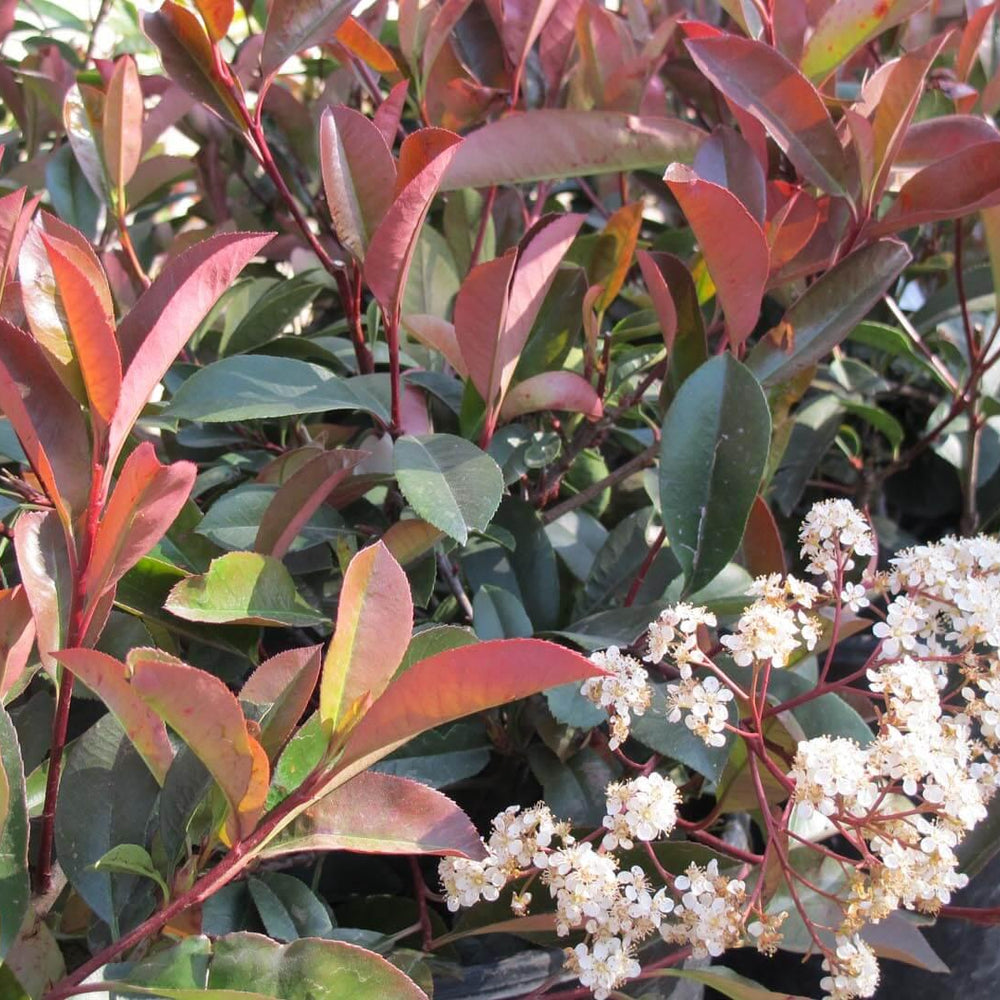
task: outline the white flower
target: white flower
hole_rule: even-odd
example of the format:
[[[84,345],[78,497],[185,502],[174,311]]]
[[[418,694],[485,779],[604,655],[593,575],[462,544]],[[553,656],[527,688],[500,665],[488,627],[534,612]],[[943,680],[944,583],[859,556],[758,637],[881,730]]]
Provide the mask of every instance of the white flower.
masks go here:
[[[872,556],[875,552],[874,540],[869,524],[860,512],[848,500],[837,499],[822,501],[814,505],[804,519],[799,535],[802,557],[808,561],[809,572],[832,579],[836,577],[839,564],[842,571],[850,569],[855,565],[851,555]]]
[[[869,606],[870,602],[867,596],[867,591],[864,585],[857,583],[846,583],[841,591],[840,599],[844,606],[848,608],[851,612],[857,613],[861,609]]]
[[[589,944],[582,943],[567,952],[567,968],[576,975],[583,986],[593,991],[595,1000],[605,1000],[611,991],[640,974],[641,970],[639,963],[630,953],[618,937],[603,937]]]
[[[795,782],[794,800],[799,804],[802,816],[807,819],[814,810],[825,816],[840,814],[863,815],[876,800],[877,789],[867,773],[867,753],[850,739],[822,736],[800,743],[789,775]]]
[[[898,657],[903,650],[916,654],[923,651],[923,647],[918,641],[919,634],[928,626],[928,614],[919,604],[907,597],[901,595],[888,604],[886,621],[876,623],[873,627],[873,634],[878,638],[883,640],[882,651],[884,658],[891,659]]]
[[[853,998],[874,996],[879,980],[879,970],[877,960],[869,945],[858,935],[837,937],[835,955],[824,960],[823,969],[831,974],[821,979],[820,987],[827,992],[828,1000],[853,1000]]]
[[[590,660],[609,672],[608,676],[589,678],[581,688],[582,694],[595,704],[607,711],[611,719],[611,737],[609,743],[611,749],[617,749],[628,737],[632,713],[642,716],[651,701],[651,691],[647,683],[648,673],[635,658],[623,653],[613,645],[603,652],[596,652],[591,655]]]
[[[676,808],[680,798],[677,786],[669,779],[655,773],[643,775],[627,782],[617,783],[608,786],[606,804],[607,814],[604,818],[604,826],[609,830],[602,845],[607,849],[612,849],[620,844],[627,849],[631,849],[634,840],[648,842],[670,833],[676,824],[677,816]]]
[[[720,747],[726,744],[725,728],[729,718],[728,702],[733,699],[733,692],[722,686],[716,676],[709,676],[702,679],[684,678],[677,684],[667,684],[667,717],[669,722],[676,723],[683,717],[686,725],[708,745]]]
[[[507,875],[495,857],[490,856],[481,862],[466,858],[446,858],[441,861],[439,867],[439,874],[447,901],[448,909],[453,912],[462,907],[472,906],[481,899],[495,901],[507,881]]]
[[[730,652],[738,666],[750,666],[754,660],[763,661],[770,660],[775,667],[784,667],[800,644],[800,626],[795,611],[765,598],[752,603],[739,619],[734,634],[721,637],[720,641]]]
[[[675,922],[664,922],[659,929],[665,941],[691,945],[694,957],[719,956],[728,948],[742,944],[742,906],[745,899],[745,882],[735,879],[729,880],[719,874],[717,861],[713,860],[703,869],[692,863],[684,874],[674,879],[674,889],[682,893],[681,903],[674,911]]]
[[[698,648],[697,631],[699,626],[715,627],[717,623],[716,616],[705,608],[682,603],[663,610],[657,619],[650,624],[648,632],[648,651],[644,658],[646,662],[657,664],[668,658],[681,669],[694,660],[705,661]]]

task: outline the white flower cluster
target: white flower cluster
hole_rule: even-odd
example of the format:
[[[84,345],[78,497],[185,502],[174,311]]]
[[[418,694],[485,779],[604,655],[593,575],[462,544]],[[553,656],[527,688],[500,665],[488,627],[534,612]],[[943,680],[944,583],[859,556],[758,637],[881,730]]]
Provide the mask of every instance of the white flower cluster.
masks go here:
[[[833,499],[815,503],[804,519],[799,535],[802,555],[808,562],[808,571],[832,581],[841,573],[851,570],[855,564],[853,556],[869,557],[875,554],[874,538],[869,523],[851,502],[845,499]]]
[[[679,683],[667,685],[667,721],[676,724],[683,716],[685,724],[709,746],[722,747],[726,742],[725,729],[729,719],[728,703],[734,698],[733,692],[721,684],[717,677],[711,675],[699,680],[691,677],[683,678]]]
[[[643,715],[650,703],[651,691],[647,683],[648,673],[635,658],[621,652],[617,646],[611,646],[606,651],[593,653],[589,659],[610,673],[606,676],[589,678],[583,685],[581,690],[584,696],[609,713],[611,734],[609,742],[611,749],[616,749],[628,738],[632,714]]]
[[[708,661],[698,646],[698,627],[716,627],[717,621],[716,616],[703,607],[696,607],[683,602],[666,609],[648,627],[648,651],[644,659],[652,664],[660,664],[666,659],[679,669],[682,675],[690,675],[691,664],[703,664]]]
[[[856,934],[852,936],[837,936],[834,960],[827,958],[823,963],[823,969],[832,974],[821,979],[821,988],[827,991],[830,1000],[852,1000],[857,997],[872,997],[879,982],[879,969],[876,958],[870,946]]]
[[[557,824],[544,804],[525,811],[513,806],[495,818],[484,861],[446,858],[438,866],[449,909],[472,905],[481,898],[495,901],[508,882],[517,877],[540,877],[555,904],[556,931],[561,937],[582,929],[588,939],[567,951],[566,967],[600,1000],[640,972],[634,949],[659,930],[664,940],[691,943],[696,954],[716,954],[743,941],[745,883],[721,876],[714,860],[703,870],[694,864],[670,886],[656,887],[638,864],[623,868],[614,848],[630,849],[636,841],[649,842],[667,836],[675,826],[680,792],[669,778],[653,773],[607,786],[605,837],[599,848],[589,841],[575,841],[566,824]],[[527,912],[530,893],[514,894],[511,907],[518,916]],[[666,920],[674,912],[677,921]]]

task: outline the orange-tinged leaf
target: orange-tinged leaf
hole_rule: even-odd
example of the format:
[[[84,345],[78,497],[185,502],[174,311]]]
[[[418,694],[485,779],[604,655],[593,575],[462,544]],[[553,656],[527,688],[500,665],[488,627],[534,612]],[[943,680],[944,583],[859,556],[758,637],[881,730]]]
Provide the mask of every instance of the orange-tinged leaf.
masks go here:
[[[821,217],[820,209],[815,199],[804,190],[794,191],[784,206],[773,215],[768,224],[767,235],[770,248],[770,265],[773,274],[778,272],[794,260],[796,256],[808,243],[816,231]]]
[[[767,203],[765,171],[746,138],[728,126],[718,126],[700,147],[693,163],[694,172],[703,179],[717,184],[731,191],[762,226],[765,220]]]
[[[143,99],[139,77],[134,60],[131,56],[123,56],[117,63],[107,90],[105,110],[103,141],[104,158],[110,182],[119,192],[131,180],[140,162],[142,150]]]
[[[516,384],[506,395],[500,410],[501,421],[509,421],[523,414],[548,410],[562,410],[580,413],[592,420],[598,420],[603,414],[602,403],[591,383],[577,374],[567,371],[548,371],[532,376]]]
[[[326,109],[321,119],[320,136],[321,171],[327,202],[338,238],[359,261],[363,261],[373,233],[392,204],[396,175],[396,168],[388,145],[376,126],[362,114],[346,106]]]
[[[91,558],[86,571],[87,591],[93,601],[110,588],[162,538],[181,510],[191,491],[198,469],[193,463],[182,461],[170,464],[161,464],[156,457],[153,445],[144,441],[127,457],[99,524]]]
[[[515,639],[490,641],[448,650],[415,663],[390,685],[352,732],[338,767],[339,784],[363,770],[415,736],[431,728],[563,684],[602,675],[606,672],[580,654],[542,639]]]
[[[0,704],[4,703],[10,694],[19,690],[35,637],[35,624],[24,586],[18,585],[13,588],[0,591]]]
[[[158,783],[162,786],[174,758],[174,751],[163,722],[148,704],[131,688],[127,666],[107,654],[91,649],[75,648],[54,653],[55,659],[70,670],[99,697],[118,720],[129,739],[143,758]]]
[[[321,453],[297,470],[283,482],[269,504],[261,520],[254,546],[255,551],[281,558],[285,556],[295,538],[334,488],[349,476],[354,466],[367,456],[367,452],[345,449],[338,449]]]
[[[398,197],[399,193],[426,167],[440,155],[456,143],[455,134],[447,129],[429,127],[419,129],[407,135],[400,148],[395,185],[394,197]]]
[[[486,856],[484,845],[469,817],[447,796],[416,781],[377,772],[364,772],[345,784],[331,791],[310,806],[263,849],[261,857],[276,857],[292,853],[343,850],[360,853],[453,856],[481,859]]]
[[[405,566],[431,551],[436,543],[444,537],[444,533],[424,520],[417,518],[409,518],[395,523],[386,531],[381,540],[392,555],[401,565]]]
[[[955,62],[955,74],[959,81],[967,81],[971,72],[989,21],[996,11],[997,6],[996,2],[989,2],[980,7],[972,13],[962,33],[959,49]]]
[[[121,362],[115,332],[113,315],[104,310],[108,295],[106,278],[102,272],[94,273],[86,256],[72,245],[42,232],[41,239],[47,251],[61,306],[72,340],[73,350],[93,412],[106,428],[110,422],[118,402],[122,379]]]
[[[389,94],[376,110],[373,117],[373,122],[391,149],[395,141],[405,104],[408,90],[408,80],[403,80],[393,86]]]
[[[194,4],[203,19],[209,36],[213,41],[217,42],[225,36],[232,21],[234,10],[234,0],[194,0]]]
[[[38,201],[37,197],[32,199],[25,205],[26,188],[23,187],[0,198],[0,300],[2,300],[8,279],[12,279],[16,269],[16,261],[35,206]]]
[[[355,17],[351,16],[346,19],[336,31],[334,36],[337,42],[376,72],[385,75],[399,74],[399,69],[390,51],[383,46]]]
[[[758,495],[755,499],[749,515],[742,542],[742,550],[747,571],[754,577],[776,573],[784,575],[788,572],[780,533],[772,511],[762,496]]]
[[[347,706],[366,693],[376,700],[394,675],[410,642],[413,620],[413,607],[408,579],[385,545],[380,542],[359,552],[351,561],[345,574],[339,600],[335,631],[324,662],[320,688],[320,716],[328,732],[335,730]]]
[[[439,352],[457,373],[463,378],[467,378],[469,374],[468,367],[461,353],[454,325],[448,321],[435,316],[423,314],[412,314],[403,317],[402,324],[406,331],[418,341],[428,347]]]
[[[698,241],[725,315],[729,339],[733,345],[742,344],[756,326],[769,269],[769,249],[762,228],[732,192],[696,176],[690,168],[675,163],[666,171],[665,180],[681,207]]]
[[[259,720],[261,744],[273,759],[298,724],[309,703],[319,678],[322,661],[322,646],[315,645],[287,650],[274,656],[260,664],[243,686],[239,697],[242,703],[263,707],[264,711]]]
[[[336,29],[350,14],[355,0],[273,0],[270,6],[261,54],[261,68],[265,83],[269,81],[287,59],[298,52],[327,40]]]
[[[133,666],[132,687],[153,710],[180,736],[207,768],[222,790],[237,820],[235,833],[241,838],[251,832],[263,807],[269,768],[263,748],[249,735],[243,714],[236,699],[222,681],[202,670],[172,661],[137,659]],[[262,777],[265,788],[261,795]]]
[[[929,0],[836,0],[825,11],[806,42],[800,60],[801,71],[813,80],[821,81],[834,72],[854,51],[886,30],[907,20],[928,4]]]
[[[603,290],[596,304],[597,310],[603,313],[615,299],[620,291],[631,265],[641,226],[643,205],[642,201],[636,201],[621,207],[609,218],[602,232],[603,236],[611,237],[614,242],[614,265],[610,273],[602,281]]]

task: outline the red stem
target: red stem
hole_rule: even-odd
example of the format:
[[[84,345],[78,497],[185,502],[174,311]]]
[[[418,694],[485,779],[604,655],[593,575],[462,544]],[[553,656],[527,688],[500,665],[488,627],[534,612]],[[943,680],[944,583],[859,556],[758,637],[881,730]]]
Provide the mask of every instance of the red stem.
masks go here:
[[[656,557],[666,540],[665,529],[661,528],[643,561],[629,589],[624,602],[624,606],[628,607],[633,604],[644,581]]]

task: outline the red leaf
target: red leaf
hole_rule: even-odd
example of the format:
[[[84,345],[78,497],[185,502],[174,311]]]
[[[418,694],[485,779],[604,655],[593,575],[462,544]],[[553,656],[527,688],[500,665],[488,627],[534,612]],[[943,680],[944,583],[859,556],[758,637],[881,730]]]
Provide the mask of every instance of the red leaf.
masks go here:
[[[23,584],[0,592],[0,705],[7,701],[12,692],[18,692],[35,638],[35,626],[30,605]]]
[[[398,669],[411,638],[413,619],[413,608],[408,578],[385,546],[379,542],[356,554],[348,566],[340,593],[335,631],[324,662],[320,690],[320,716],[328,731],[334,731],[351,707],[365,695],[378,699]]]
[[[503,19],[500,27],[505,48],[509,58],[516,70],[512,88],[515,93],[523,73],[525,64],[531,49],[560,0],[508,0],[503,6]]]
[[[93,649],[76,648],[57,652],[53,657],[70,670],[99,697],[118,720],[129,739],[143,758],[161,787],[174,758],[174,751],[163,722],[131,687],[127,667],[115,658]]]
[[[390,150],[394,144],[405,105],[408,89],[408,81],[404,79],[395,85],[387,96],[375,111],[373,118],[373,123],[380,132]]]
[[[194,0],[194,4],[205,23],[208,34],[213,41],[217,42],[225,36],[232,21],[234,10],[234,0]]]
[[[157,460],[153,446],[148,442],[143,442],[127,457],[98,527],[91,559],[86,569],[87,593],[93,601],[110,588],[162,538],[181,510],[191,491],[198,469],[193,463],[183,461],[164,465]]]
[[[916,123],[908,129],[896,156],[894,167],[910,169],[927,166],[941,160],[943,154],[954,155],[971,146],[996,140],[998,136],[997,128],[985,119],[974,116],[960,115],[948,115]]]
[[[870,188],[869,205],[877,206],[888,180],[889,173],[923,93],[925,77],[943,45],[943,39],[939,38],[896,61],[878,97],[872,127],[874,146],[874,159],[875,171]]]
[[[509,114],[467,135],[447,171],[441,185],[442,190],[509,184],[635,169],[662,169],[663,164],[672,160],[689,162],[706,133],[676,118],[641,116],[614,111],[554,109],[540,109]]]
[[[392,775],[375,772],[364,772],[326,794],[302,813],[261,851],[261,857],[277,857],[292,853],[343,850],[361,853],[454,856],[482,859],[487,855],[482,841],[468,816],[447,796],[420,783]]]
[[[443,533],[432,525],[418,518],[411,518],[398,521],[389,528],[382,537],[381,541],[400,564],[406,566],[432,550],[437,541],[443,537]]]
[[[261,69],[265,81],[269,81],[287,59],[298,52],[329,39],[340,25],[350,14],[355,4],[354,0],[273,0],[268,16],[261,56]]]
[[[967,81],[972,70],[986,27],[995,11],[997,6],[995,2],[990,2],[980,7],[971,14],[963,31],[955,64],[955,74],[958,80]]]
[[[451,36],[458,22],[470,6],[471,0],[444,0],[436,10],[426,30],[420,55],[421,75],[425,80],[430,75],[439,55]]]
[[[752,40],[727,35],[721,37],[687,38],[687,47],[698,68],[730,100],[746,109],[760,121],[803,176],[817,186],[833,194],[846,195],[849,187],[847,160],[831,118],[819,93],[791,62],[771,47]]]
[[[34,511],[20,515],[14,529],[15,552],[22,585],[34,619],[39,656],[44,667],[51,673],[55,673],[51,653],[65,646],[68,628],[73,581],[64,533],[55,512],[49,511]]]
[[[61,306],[71,336],[74,353],[93,412],[105,429],[109,424],[118,401],[122,378],[121,364],[115,332],[113,314],[109,308],[110,293],[104,273],[73,245],[57,238],[41,234],[41,239],[47,251]]]
[[[362,114],[347,107],[335,107],[326,109],[321,119],[320,136],[321,169],[327,201],[338,239],[362,262],[372,235],[391,205],[396,177],[396,167],[388,145],[376,126]]]
[[[310,701],[320,675],[322,646],[315,645],[287,650],[274,656],[260,664],[244,684],[240,694],[240,701],[267,708],[260,722],[260,742],[271,759],[275,757],[298,724]]]
[[[759,224],[763,225],[766,214],[766,183],[764,171],[747,141],[737,132],[726,126],[718,126],[707,140],[700,146],[693,164],[693,171],[701,178],[725,188],[733,193]]]
[[[454,308],[454,333],[469,377],[490,410],[497,403],[500,392],[500,367],[497,363],[500,342],[504,332],[509,291],[517,261],[517,250],[512,248],[500,257],[477,265],[466,276],[456,298]]]
[[[72,514],[83,510],[86,505],[90,486],[90,444],[82,410],[56,375],[35,340],[26,332],[0,318],[0,408],[9,420],[23,447],[29,463],[66,524],[70,523]]]
[[[249,735],[243,714],[236,699],[222,681],[204,671],[173,660],[144,658],[140,649],[133,662],[132,688],[180,736],[207,768],[221,788],[232,810],[229,836],[231,841],[252,831],[263,809],[269,778],[269,765],[262,747]]]
[[[666,171],[665,180],[681,207],[698,241],[725,315],[730,343],[735,346],[743,342],[756,326],[769,269],[769,249],[761,227],[734,194],[724,188],[699,178],[688,168],[675,163]]]
[[[603,290],[595,305],[596,311],[603,313],[612,303],[619,293],[631,266],[642,222],[643,203],[641,200],[624,205],[610,216],[600,236],[610,242],[611,269],[607,274],[601,274],[599,279]]]
[[[372,237],[365,263],[364,273],[367,284],[390,322],[398,320],[403,291],[421,227],[443,175],[460,146],[461,140],[456,134],[453,144],[442,152],[414,177],[398,195]]]
[[[118,333],[124,371],[120,401],[112,424],[111,459],[112,463],[154,389],[191,335],[222,293],[231,286],[237,274],[274,235],[269,233],[234,233],[209,237],[170,261],[121,322]]]
[[[751,576],[757,577],[776,573],[784,577],[787,572],[784,550],[779,530],[773,514],[766,501],[759,494],[754,500],[743,536],[742,550],[746,567]]]
[[[278,489],[262,517],[254,545],[255,551],[281,558],[286,555],[294,539],[335,487],[349,476],[354,466],[366,456],[366,452],[343,449],[322,452],[291,475]]]
[[[806,246],[816,231],[821,215],[819,207],[815,199],[805,191],[799,189],[793,191],[787,201],[774,214],[769,221],[766,232],[770,247],[770,266],[774,275],[795,259],[796,255]]]
[[[25,206],[24,201],[27,189],[23,187],[0,198],[0,298],[2,298],[7,281],[15,272],[17,258],[35,206],[39,200],[35,197]]]
[[[339,778],[357,774],[422,732],[439,725],[563,684],[601,675],[605,672],[580,654],[542,639],[493,640],[446,651],[418,662],[396,679],[352,731],[338,768]]]
[[[899,231],[926,222],[952,219],[1000,203],[1000,138],[993,141],[970,146],[953,155],[947,156],[920,171],[903,185],[895,201],[883,218],[871,225],[867,231],[870,238]]]
[[[334,35],[337,43],[358,59],[380,74],[390,76],[399,74],[399,69],[390,50],[386,48],[355,17],[350,16],[339,26]]]
[[[462,355],[453,324],[434,316],[423,314],[414,314],[403,317],[402,322],[407,332],[422,344],[439,352],[457,373],[463,378],[467,378],[469,374],[467,365]]]
[[[117,63],[107,91],[103,137],[104,157],[109,179],[118,190],[122,189],[134,175],[141,158],[142,150],[143,100],[139,77],[134,60],[131,56],[124,56]]]
[[[598,419],[604,414],[600,398],[589,381],[574,373],[566,371],[549,371],[532,376],[516,384],[506,395],[500,411],[500,419],[505,422],[524,414],[546,410],[562,410],[580,413],[592,420]]]
[[[671,351],[678,327],[677,312],[666,280],[650,253],[645,250],[639,250],[636,256],[656,313],[667,352]]]
[[[400,148],[395,185],[394,197],[398,197],[404,188],[427,166],[438,156],[456,143],[455,134],[446,129],[436,128],[421,128],[407,135]]]

